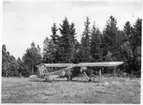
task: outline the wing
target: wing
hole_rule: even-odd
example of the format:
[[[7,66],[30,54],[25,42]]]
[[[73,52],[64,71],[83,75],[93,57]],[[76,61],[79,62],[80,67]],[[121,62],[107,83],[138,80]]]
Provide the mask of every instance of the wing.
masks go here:
[[[96,62],[86,63],[82,63],[74,64],[75,67],[91,67],[95,66],[100,67],[101,66],[102,67],[113,66],[117,66],[122,64],[125,62],[118,61],[120,62],[114,61],[116,62]],[[42,65],[45,65],[47,67],[66,67],[72,64],[73,63],[55,63],[51,64],[41,63],[41,64],[36,67],[38,67]]]
[[[69,70],[75,66],[74,64],[70,64],[68,65],[67,66],[67,67],[63,69],[53,72],[47,73],[44,74],[46,75],[58,75],[62,73],[62,71],[66,71]]]
[[[115,66],[117,66],[123,64],[123,62],[94,62],[92,63],[80,63],[75,65],[75,67],[94,67],[92,66],[102,67]]]
[[[49,64],[45,63],[41,63],[41,64],[36,67],[38,67],[42,65],[45,65],[47,67],[66,67],[72,63],[53,63]]]

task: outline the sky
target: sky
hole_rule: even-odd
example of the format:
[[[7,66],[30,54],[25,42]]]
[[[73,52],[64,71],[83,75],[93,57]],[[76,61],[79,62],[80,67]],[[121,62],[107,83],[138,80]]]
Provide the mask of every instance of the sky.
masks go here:
[[[48,1],[32,0],[26,1],[28,0],[4,0],[3,3],[3,13],[2,44],[6,45],[8,51],[17,58],[22,57],[28,47],[29,49],[33,40],[35,43],[40,45],[41,49],[43,48],[43,42],[45,38],[50,36],[51,34],[51,26],[56,22],[58,29],[62,23],[62,22],[66,16],[71,24],[71,22],[75,22],[76,33],[77,33],[76,37],[79,41],[84,28],[84,20],[85,22],[87,15],[89,18],[91,23],[90,26],[91,28],[94,22],[95,22],[96,27],[98,27],[101,32],[104,28],[106,24],[106,22],[112,14],[117,20],[117,25],[119,29],[123,29],[123,27],[126,21],[130,21],[132,25],[134,24],[137,19],[138,18],[142,18],[142,4],[141,0],[130,0],[124,1],[126,0],[121,0],[118,2],[103,0],[97,1],[98,0],[92,1],[62,1],[52,0]]]

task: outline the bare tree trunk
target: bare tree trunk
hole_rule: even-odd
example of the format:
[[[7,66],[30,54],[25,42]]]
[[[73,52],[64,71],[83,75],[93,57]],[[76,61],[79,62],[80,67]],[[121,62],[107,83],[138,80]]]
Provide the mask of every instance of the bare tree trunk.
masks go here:
[[[34,72],[34,65],[32,63],[32,71],[31,73],[33,76]]]
[[[32,65],[32,70],[31,74],[33,74],[33,67]]]

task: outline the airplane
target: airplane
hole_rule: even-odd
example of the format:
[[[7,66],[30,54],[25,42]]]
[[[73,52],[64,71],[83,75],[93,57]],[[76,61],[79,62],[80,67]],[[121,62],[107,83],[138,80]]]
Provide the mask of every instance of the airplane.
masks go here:
[[[75,64],[71,63],[42,63],[38,65],[37,66],[38,69],[37,74],[37,78],[41,78],[46,79],[44,80],[50,82],[56,78],[60,77],[63,76],[61,77],[66,77],[68,81],[72,80],[71,74],[72,76],[71,71],[72,71],[74,67],[80,67],[80,71],[83,75],[84,76],[89,80],[87,81],[93,81],[93,79],[88,77],[85,71],[86,69],[87,71],[87,67],[116,67],[124,63],[125,62],[117,61],[119,62],[115,61],[117,62],[97,62],[83,63],[79,63]],[[47,67],[55,67],[60,68],[58,67],[62,67],[64,68],[53,72],[52,71],[51,73]],[[101,68],[99,71],[99,83],[101,79]]]

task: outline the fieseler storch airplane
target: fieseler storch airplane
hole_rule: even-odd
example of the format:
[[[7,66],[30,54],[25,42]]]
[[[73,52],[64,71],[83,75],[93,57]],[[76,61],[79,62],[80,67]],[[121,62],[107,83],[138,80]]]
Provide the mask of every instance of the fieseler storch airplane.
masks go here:
[[[50,81],[55,80],[53,79],[59,77],[63,76],[61,77],[66,77],[68,81],[69,80],[72,80],[71,76],[71,72],[73,69],[71,68],[78,67],[82,68],[80,70],[80,72],[89,80],[87,81],[92,81],[92,79],[88,77],[86,73],[83,71],[87,70],[87,67],[116,67],[124,63],[122,62],[92,62],[90,63],[80,63],[76,64],[70,63],[50,63],[52,64],[46,63],[42,63],[39,65],[36,66],[38,67],[37,76],[38,78],[42,78],[46,80],[44,81],[47,81],[52,82]],[[55,67],[53,68],[58,67],[56,68],[60,67],[64,67],[64,69],[61,69],[53,72],[49,72],[48,68],[46,67]],[[99,80],[100,82],[101,73],[101,69],[99,72]]]

